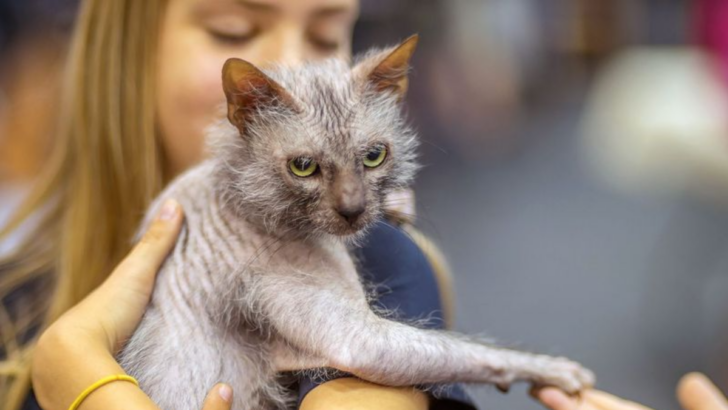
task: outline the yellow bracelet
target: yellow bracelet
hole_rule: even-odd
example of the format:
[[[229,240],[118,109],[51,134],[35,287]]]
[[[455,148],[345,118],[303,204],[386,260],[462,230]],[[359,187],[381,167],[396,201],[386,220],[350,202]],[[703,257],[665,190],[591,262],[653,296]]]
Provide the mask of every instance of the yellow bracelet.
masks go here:
[[[94,391],[100,387],[111,382],[116,381],[127,381],[139,386],[139,384],[137,380],[131,376],[127,375],[112,375],[103,378],[94,383],[83,391],[70,406],[69,410],[77,410],[80,405],[84,399]]]

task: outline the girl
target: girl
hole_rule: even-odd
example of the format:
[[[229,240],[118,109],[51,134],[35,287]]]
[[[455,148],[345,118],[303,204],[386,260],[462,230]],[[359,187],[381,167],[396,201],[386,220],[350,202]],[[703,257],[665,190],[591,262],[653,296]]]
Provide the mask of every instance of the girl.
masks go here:
[[[357,0],[89,0],[83,3],[71,51],[56,148],[36,188],[1,235],[6,234],[33,216],[41,215],[35,230],[1,266],[3,293],[19,283],[29,283],[33,278],[54,279],[54,292],[39,299],[33,317],[24,317],[22,323],[45,330],[32,355],[33,338],[4,338],[8,373],[13,373],[6,408],[16,410],[28,396],[27,409],[36,407],[34,395],[27,396],[30,363],[32,358],[33,389],[45,410],[66,409],[79,393],[101,377],[123,372],[113,358],[120,343],[132,333],[148,302],[156,271],[174,242],[184,211],[172,206],[163,215],[129,255],[129,240],[151,200],[169,180],[203,158],[203,131],[224,99],[220,82],[220,70],[225,59],[235,55],[259,65],[274,61],[292,62],[336,56],[348,59],[351,52],[350,36],[358,10]],[[392,292],[379,300],[386,307],[399,307],[404,318],[424,316],[441,309],[436,279],[428,260],[402,231],[384,223],[374,230],[360,256],[376,282],[386,281]],[[377,386],[352,378],[344,378],[319,385],[308,379],[300,380],[300,408],[330,408],[425,409],[429,397],[420,391]],[[157,408],[133,383],[116,382],[100,387],[81,404],[80,409],[153,409]],[[468,407],[472,406],[458,387],[446,390],[433,406]],[[226,386],[215,386],[204,408],[223,409],[231,393]]]

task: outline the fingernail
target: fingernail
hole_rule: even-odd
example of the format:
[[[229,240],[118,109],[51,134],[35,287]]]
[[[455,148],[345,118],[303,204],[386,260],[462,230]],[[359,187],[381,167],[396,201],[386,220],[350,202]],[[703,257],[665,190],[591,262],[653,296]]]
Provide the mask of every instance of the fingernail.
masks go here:
[[[223,400],[229,403],[231,401],[232,393],[232,389],[229,385],[225,384],[223,384],[218,388],[218,393]]]
[[[159,219],[164,221],[168,221],[174,219],[178,209],[179,205],[176,201],[172,199],[168,199],[164,204],[159,215]]]

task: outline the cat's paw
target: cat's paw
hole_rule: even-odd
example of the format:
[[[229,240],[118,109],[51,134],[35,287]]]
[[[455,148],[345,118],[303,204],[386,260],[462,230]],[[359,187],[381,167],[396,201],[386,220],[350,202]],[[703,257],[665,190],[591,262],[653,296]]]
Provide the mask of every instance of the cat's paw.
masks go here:
[[[551,386],[558,388],[569,394],[577,394],[583,390],[593,387],[595,381],[595,377],[593,372],[585,368],[578,363],[562,357],[543,357],[538,366],[538,370],[534,374],[532,380],[533,384],[538,387]]]

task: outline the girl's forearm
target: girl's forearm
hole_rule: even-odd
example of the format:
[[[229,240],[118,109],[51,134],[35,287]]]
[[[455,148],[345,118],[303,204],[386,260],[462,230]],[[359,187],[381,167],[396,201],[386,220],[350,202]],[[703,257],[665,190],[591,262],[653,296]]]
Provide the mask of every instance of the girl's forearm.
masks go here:
[[[39,343],[50,343],[53,347],[36,350],[40,353],[34,356],[35,368],[33,383],[34,391],[41,407],[45,410],[67,410],[71,404],[82,391],[103,377],[116,374],[125,374],[124,370],[104,348],[81,342],[82,338],[76,338],[68,334],[57,334],[61,332],[50,332],[42,337]],[[90,394],[80,405],[79,410],[160,410],[144,392],[132,383],[125,381],[115,381],[100,387]],[[53,366],[44,366],[44,363],[53,363]]]
[[[382,386],[364,381],[360,379],[347,377],[331,380],[315,388],[309,392],[301,403],[300,410],[336,410],[341,409],[358,410],[427,410],[429,403],[427,395],[421,391],[414,388]]]

